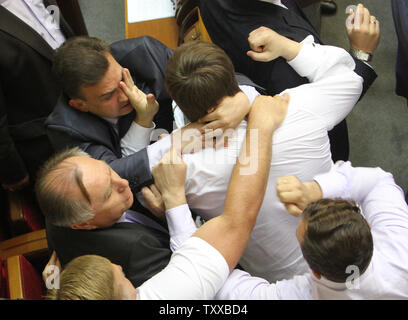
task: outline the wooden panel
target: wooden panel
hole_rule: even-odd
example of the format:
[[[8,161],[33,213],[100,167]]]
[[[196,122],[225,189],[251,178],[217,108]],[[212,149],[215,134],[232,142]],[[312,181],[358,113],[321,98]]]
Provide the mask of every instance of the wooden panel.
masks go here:
[[[201,15],[199,8],[198,10],[198,24],[201,36],[201,40],[204,41],[211,43],[212,43],[212,41],[209,35],[207,30],[206,29],[203,21]]]
[[[175,49],[177,47],[179,27],[178,26],[175,17],[154,20],[132,23],[128,23],[127,0],[125,0],[125,20],[126,38],[133,38],[148,35],[162,42],[166,45],[171,49]]]
[[[9,287],[10,299],[23,299],[23,292],[21,275],[20,264],[19,256],[14,256],[7,259],[8,279],[9,283]]]
[[[4,241],[0,243],[0,258],[3,259],[16,255],[23,255],[27,256],[39,254],[47,251],[48,248],[45,229],[36,231],[29,233]]]

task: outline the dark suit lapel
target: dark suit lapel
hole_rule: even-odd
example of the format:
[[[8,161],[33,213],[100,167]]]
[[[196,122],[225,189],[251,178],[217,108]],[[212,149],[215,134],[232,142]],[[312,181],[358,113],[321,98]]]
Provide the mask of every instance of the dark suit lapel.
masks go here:
[[[128,114],[119,118],[118,122],[118,126],[119,134],[120,139],[126,134],[130,127],[135,117],[135,111],[133,111]]]
[[[34,30],[24,22],[17,17],[6,9],[0,5],[0,29],[9,34],[13,37],[18,39],[30,46],[40,54],[46,58],[52,61],[53,57],[54,51],[42,37]]]
[[[66,38],[67,38],[71,37],[75,35],[72,29],[64,18],[62,13],[60,10],[60,27],[62,31]],[[57,2],[54,0],[43,0],[45,7],[52,5],[58,6]]]

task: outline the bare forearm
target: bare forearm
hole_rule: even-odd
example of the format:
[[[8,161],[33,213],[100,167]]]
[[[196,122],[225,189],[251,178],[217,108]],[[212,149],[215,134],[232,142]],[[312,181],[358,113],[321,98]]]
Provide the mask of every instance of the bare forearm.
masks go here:
[[[225,202],[224,214],[232,214],[236,220],[244,219],[254,223],[258,211],[262,203],[269,174],[272,149],[272,136],[274,129],[273,127],[263,128],[256,123],[249,122],[246,136],[239,159],[233,170]]]

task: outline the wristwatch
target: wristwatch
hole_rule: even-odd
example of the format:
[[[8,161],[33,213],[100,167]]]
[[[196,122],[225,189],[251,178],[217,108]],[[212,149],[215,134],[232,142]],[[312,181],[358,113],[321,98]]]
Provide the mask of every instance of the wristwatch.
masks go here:
[[[352,48],[351,47],[349,51],[350,53],[350,54],[359,60],[366,62],[368,62],[372,60],[373,55],[369,53],[367,53],[361,50],[356,50]]]

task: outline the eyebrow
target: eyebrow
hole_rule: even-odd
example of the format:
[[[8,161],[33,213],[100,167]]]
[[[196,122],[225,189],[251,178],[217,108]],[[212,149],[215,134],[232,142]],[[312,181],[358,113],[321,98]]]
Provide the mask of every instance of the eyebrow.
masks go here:
[[[119,88],[120,88],[120,85],[118,85],[118,87],[117,87],[111,91],[105,93],[99,96],[100,99],[102,99],[107,96],[111,95]],[[123,66],[121,69],[121,79],[120,81],[124,80],[123,79]]]
[[[112,193],[112,171],[110,167],[107,168],[109,169],[110,181],[109,186],[107,188],[104,193],[104,201],[108,200]]]

